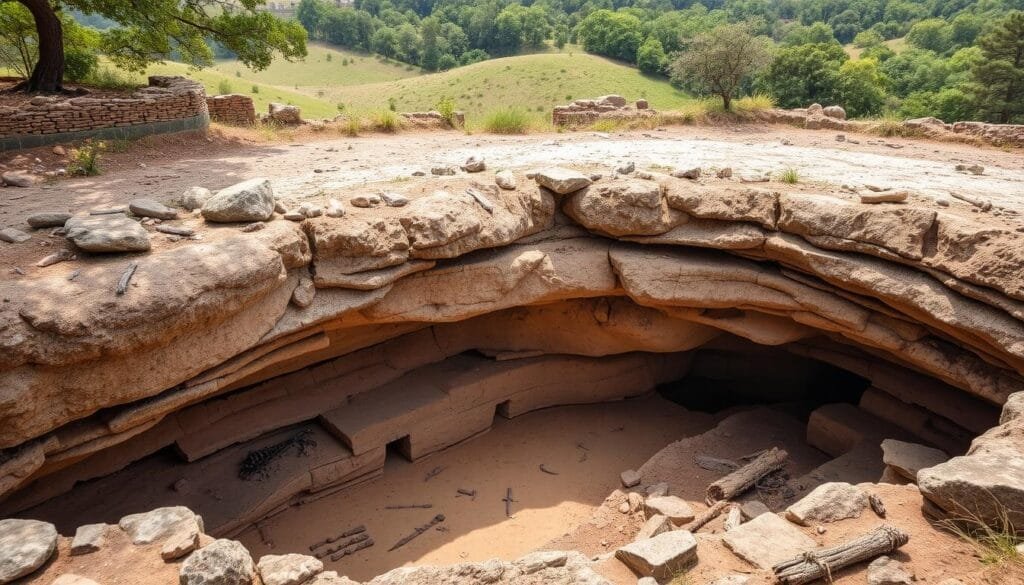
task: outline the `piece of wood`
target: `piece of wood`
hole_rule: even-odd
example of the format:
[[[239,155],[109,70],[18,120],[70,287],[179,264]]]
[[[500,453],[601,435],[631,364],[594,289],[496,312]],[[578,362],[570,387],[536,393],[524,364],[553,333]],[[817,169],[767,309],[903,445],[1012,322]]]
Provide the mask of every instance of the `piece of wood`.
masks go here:
[[[728,532],[740,526],[742,522],[742,514],[739,506],[734,505],[729,508],[724,525],[724,530]]]
[[[472,497],[470,498],[475,499],[477,493],[475,489],[471,489],[473,490],[462,488],[458,488],[456,497],[463,496]]]
[[[787,463],[788,453],[782,449],[772,448],[745,465],[709,485],[706,491],[706,501],[710,503],[722,500],[728,500],[742,493],[751,487],[760,479],[766,475],[783,468]]]
[[[119,296],[123,295],[126,291],[131,279],[138,267],[138,263],[131,263],[124,272],[119,280],[114,293]]]
[[[367,540],[371,537],[366,533],[361,533],[345,540],[333,547],[324,550],[316,554],[316,558],[323,558],[338,552],[353,545]]]
[[[737,469],[741,466],[734,461],[702,454],[698,454],[693,458],[698,467],[709,471],[713,471],[719,473],[729,473]]]
[[[710,508],[681,529],[691,532],[695,532],[708,523],[716,518],[727,508],[732,504],[727,500],[721,500],[708,507]]]
[[[881,518],[886,518],[886,510],[884,504],[880,498],[880,497],[874,494],[869,494],[868,499],[869,504],[874,513]]]
[[[437,524],[445,521],[445,516],[442,514],[438,514],[428,523],[416,528],[413,532],[399,540],[396,544],[391,547],[387,552],[391,552],[403,546],[431,528]]]
[[[367,531],[365,525],[358,525],[355,527],[347,530],[334,537],[329,537],[310,546],[308,550],[312,551],[322,546],[333,543],[343,538],[350,537]]]
[[[992,208],[992,204],[991,200],[967,194],[951,191],[950,195],[955,198],[959,199],[977,207],[983,211],[987,211]]]
[[[385,509],[393,510],[404,509],[428,509],[432,508],[432,504],[420,504],[398,505],[391,505],[385,506]]]
[[[186,237],[190,237],[195,234],[194,230],[189,228],[174,226],[164,224],[160,224],[155,227],[156,231],[167,234]]]
[[[346,556],[351,555],[361,550],[374,546],[375,543],[373,539],[368,538],[352,547],[344,550],[330,557],[331,561],[337,561]]]
[[[833,573],[845,567],[886,554],[893,552],[909,541],[909,535],[892,526],[882,525],[870,532],[850,541],[825,549],[808,551],[797,557],[777,564],[773,568],[776,579],[781,585],[801,585],[821,579],[831,582]]]
[[[506,496],[503,500],[505,504],[506,517],[511,517],[511,505],[514,500],[512,494],[512,488],[508,487]]]
[[[544,466],[546,465],[542,463],[539,466],[540,471],[550,475],[559,475],[559,473],[548,469]]]

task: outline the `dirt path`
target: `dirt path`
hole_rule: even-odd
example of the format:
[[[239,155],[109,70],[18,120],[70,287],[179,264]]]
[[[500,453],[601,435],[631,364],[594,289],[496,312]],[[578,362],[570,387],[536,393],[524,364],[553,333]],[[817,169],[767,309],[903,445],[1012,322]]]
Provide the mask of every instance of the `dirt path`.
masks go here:
[[[500,558],[512,560],[529,552],[589,518],[592,510],[619,484],[619,472],[639,465],[670,441],[705,431],[712,424],[710,415],[692,413],[653,394],[645,398],[614,403],[546,409],[509,420],[497,418],[491,432],[412,464],[390,453],[383,477],[301,507],[293,508],[263,523],[263,531],[275,544],[268,548],[255,528],[243,533],[239,539],[254,555],[296,553],[309,554],[309,545],[359,524],[364,524],[376,545],[335,563],[325,559],[327,568],[360,580],[367,580],[390,569],[409,564],[444,564]],[[394,552],[387,552],[395,542],[438,514],[445,514],[444,531],[430,530]],[[432,503],[432,509],[387,510],[384,506]],[[503,499],[509,486],[513,491],[512,518],[506,518]],[[458,488],[476,489],[477,498],[457,497]],[[423,481],[427,473],[439,467],[443,470],[428,481]],[[537,467],[541,464],[558,475],[545,474]]]

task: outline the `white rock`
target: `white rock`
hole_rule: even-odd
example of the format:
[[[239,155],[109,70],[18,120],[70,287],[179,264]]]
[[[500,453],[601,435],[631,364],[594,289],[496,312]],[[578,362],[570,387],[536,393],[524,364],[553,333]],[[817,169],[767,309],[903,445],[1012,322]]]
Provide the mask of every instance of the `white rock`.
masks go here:
[[[658,496],[647,498],[644,504],[645,510],[648,516],[659,514],[668,517],[672,522],[678,526],[694,520],[695,516],[691,508],[686,501],[676,496]]]
[[[161,549],[161,556],[164,561],[172,561],[183,557],[189,554],[198,548],[199,544],[199,536],[198,525],[194,522],[182,522],[179,526],[167,539]]]
[[[558,194],[564,195],[575,192],[588,186],[592,183],[591,179],[579,172],[559,167],[552,167],[537,171],[534,177],[535,181],[540,185]]]
[[[154,200],[141,198],[135,199],[129,202],[129,210],[135,215],[139,217],[155,218],[165,220],[177,218],[177,211]]]
[[[30,235],[22,231],[15,228],[5,228],[0,230],[0,241],[11,243],[21,243],[31,239]]]
[[[517,182],[515,176],[511,171],[503,170],[495,174],[495,183],[501,188],[507,190],[515,190],[517,186]]]
[[[828,482],[817,487],[797,502],[787,508],[786,517],[791,521],[806,526],[814,522],[834,522],[842,519],[859,517],[868,504],[867,494],[857,487],[847,483],[839,482]]]
[[[71,545],[70,554],[74,556],[91,553],[100,549],[103,545],[105,538],[105,533],[109,525],[101,523],[78,526]]]
[[[5,584],[30,574],[47,562],[56,550],[58,534],[53,524],[34,520],[14,519],[0,520],[0,584]]]
[[[868,585],[912,585],[913,579],[911,574],[904,570],[901,563],[892,559],[887,556],[880,556],[870,563],[867,569],[867,579]]]
[[[461,167],[463,171],[470,173],[481,172],[486,169],[486,165],[484,157],[479,155],[471,155]]]
[[[670,579],[697,560],[697,541],[690,532],[682,530],[677,531],[665,532],[649,539],[628,544],[616,550],[615,556],[640,576],[650,576],[660,581]]]
[[[634,541],[646,540],[665,532],[673,531],[673,524],[667,516],[657,514],[649,517],[641,527],[634,539]]]
[[[181,506],[158,508],[148,512],[128,515],[120,519],[119,524],[120,528],[126,532],[135,545],[149,544],[170,535],[180,528],[180,524],[187,522],[198,524],[197,516],[186,507]]]
[[[298,554],[286,554],[284,555],[267,555],[262,557],[257,564],[257,569],[264,585],[300,585],[323,571],[323,563],[314,557]]]
[[[188,556],[181,566],[179,574],[180,585],[251,585],[255,574],[253,561],[248,551],[239,542],[223,539],[219,539]]]
[[[79,217],[72,217],[65,223],[66,237],[74,243],[78,248],[91,252],[129,252],[146,251],[150,249],[150,243],[148,233],[139,223],[121,215],[116,214]]]
[[[30,215],[26,220],[31,227],[37,229],[41,229],[53,227],[63,227],[68,219],[72,217],[72,213],[62,212],[41,212]]]

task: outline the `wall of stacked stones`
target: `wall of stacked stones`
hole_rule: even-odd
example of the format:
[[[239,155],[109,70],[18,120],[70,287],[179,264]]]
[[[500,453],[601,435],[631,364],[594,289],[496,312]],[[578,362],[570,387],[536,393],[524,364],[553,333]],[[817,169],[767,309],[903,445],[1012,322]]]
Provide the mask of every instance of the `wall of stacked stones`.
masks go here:
[[[61,142],[71,142],[87,138],[126,139],[152,134],[204,129],[210,123],[203,85],[183,77],[150,76],[148,87],[141,88],[127,97],[88,97],[38,96],[22,107],[0,107],[0,150],[28,148]]]
[[[206,102],[210,119],[219,122],[228,124],[245,125],[255,123],[256,115],[254,103],[251,97],[239,94],[226,94],[207,97]]]

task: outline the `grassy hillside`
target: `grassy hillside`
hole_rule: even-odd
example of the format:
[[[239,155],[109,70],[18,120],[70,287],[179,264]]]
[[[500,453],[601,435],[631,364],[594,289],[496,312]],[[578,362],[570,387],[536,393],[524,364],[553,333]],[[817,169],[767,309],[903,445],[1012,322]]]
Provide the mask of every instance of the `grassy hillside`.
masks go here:
[[[317,43],[311,43],[307,46],[308,54],[304,60],[292,63],[278,58],[265,70],[257,72],[250,70],[236,60],[219,61],[211,70],[232,77],[239,77],[246,81],[291,88],[304,88],[310,86],[346,86],[386,82],[419,75],[419,69],[413,66],[392,61],[386,62],[376,56],[342,50]]]
[[[393,98],[398,111],[431,110],[445,96],[453,98],[457,108],[465,111],[470,118],[479,117],[484,113],[511,106],[529,110],[536,118],[548,117],[553,106],[567,103],[573,99],[593,97],[613,93],[620,94],[631,100],[646,98],[654,109],[674,109],[692,101],[688,95],[673,88],[665,79],[643,75],[636,69],[601,57],[580,53],[546,53],[490,60],[444,72],[384,83],[342,87],[319,86],[314,89],[332,103],[344,103],[347,109],[363,110],[386,107],[389,98]]]

